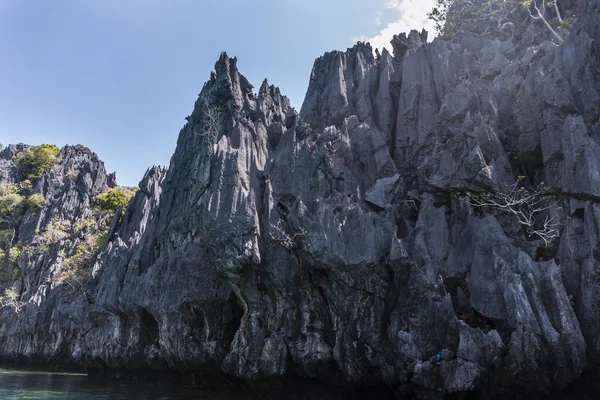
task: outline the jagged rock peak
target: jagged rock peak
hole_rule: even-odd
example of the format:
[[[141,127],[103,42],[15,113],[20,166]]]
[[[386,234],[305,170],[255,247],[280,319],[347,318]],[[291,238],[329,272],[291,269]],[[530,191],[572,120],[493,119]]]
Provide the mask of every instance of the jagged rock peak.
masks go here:
[[[29,150],[33,146],[22,143],[17,143],[19,144],[10,144],[0,151],[0,158],[3,159],[8,160],[12,160],[12,157],[19,153],[25,152]]]
[[[156,182],[161,182],[167,172],[167,168],[159,166],[154,165],[153,167],[147,169],[142,179],[139,183],[139,189],[148,195],[152,192],[152,185]]]
[[[259,89],[258,96],[263,95],[268,93],[270,96],[275,97],[281,97],[281,93],[279,87],[272,85],[269,84],[268,79],[265,78],[262,83]]]
[[[211,74],[209,81],[205,82],[203,88],[195,105],[193,113],[186,120],[193,123],[197,123],[202,120],[204,114],[208,108],[219,109],[235,119],[243,119],[249,115],[255,115],[257,107],[262,108],[263,113],[267,111],[263,108],[266,102],[270,106],[275,104],[279,114],[285,114],[290,104],[289,99],[281,94],[280,88],[270,85],[266,79],[262,83],[258,93],[253,92],[254,87],[245,76],[240,73],[237,66],[237,57],[230,58],[226,52],[222,52]],[[240,111],[244,110],[244,115],[235,115]]]
[[[0,153],[0,182],[5,183],[13,183],[18,181],[19,177],[18,170],[16,165],[13,160],[13,157],[18,154],[28,151],[32,146],[21,143],[17,144],[11,144],[5,147]]]
[[[355,45],[346,49],[346,51],[337,50],[333,50],[324,54],[316,59],[315,63],[321,62],[325,60],[329,60],[332,58],[338,57],[344,55],[348,56],[354,54],[361,52],[367,58],[373,58],[373,48],[369,42],[358,41]]]
[[[117,186],[116,176],[116,172],[112,172],[107,175],[107,185],[109,188],[113,188]]]
[[[340,125],[343,120],[351,115],[355,115],[362,121],[369,116],[373,108],[372,103],[378,90],[379,75],[378,67],[383,62],[381,57],[376,58],[371,44],[367,42],[359,42],[344,52],[338,51],[329,52],[316,59],[311,72],[309,86],[300,113],[301,118],[311,126],[322,128],[328,125]],[[387,52],[384,52],[383,60],[387,57]],[[390,71],[386,71],[388,78],[383,78],[388,80]]]
[[[101,163],[103,165],[103,161],[101,161],[96,153],[92,151],[87,147],[79,144],[74,145],[66,145],[61,148],[61,152],[59,153],[59,157],[64,160],[77,157],[83,158],[87,158],[95,162]]]
[[[239,73],[237,66],[237,57],[230,58],[226,52],[222,52],[218,60],[215,64],[214,70],[211,74],[210,80],[204,84],[200,97],[206,97],[211,101],[217,100],[223,102],[233,99],[238,107],[243,107],[245,96],[252,94],[253,86],[243,75]]]
[[[395,59],[396,58],[401,58],[407,51],[411,49],[415,49],[427,43],[428,33],[424,28],[420,33],[415,30],[411,30],[407,38],[406,33],[401,33],[398,35],[394,35],[390,43],[392,46]]]

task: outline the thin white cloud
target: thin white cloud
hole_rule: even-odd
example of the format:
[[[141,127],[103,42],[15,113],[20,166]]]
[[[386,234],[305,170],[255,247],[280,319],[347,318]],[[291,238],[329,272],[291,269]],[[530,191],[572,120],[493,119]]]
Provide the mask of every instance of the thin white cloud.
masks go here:
[[[383,12],[379,11],[376,14],[376,15],[373,20],[373,23],[377,26],[381,26],[382,24],[382,19],[381,21],[382,13]]]
[[[428,19],[427,13],[430,12],[437,0],[391,0],[386,3],[386,13],[394,13],[398,16],[394,21],[389,23],[376,35],[372,37],[363,37],[357,38],[357,40],[370,42],[373,48],[377,48],[381,51],[385,47],[391,49],[390,42],[394,35],[404,32],[408,33],[411,29],[415,29],[419,31],[424,28],[429,32],[429,41],[435,36],[434,22]]]

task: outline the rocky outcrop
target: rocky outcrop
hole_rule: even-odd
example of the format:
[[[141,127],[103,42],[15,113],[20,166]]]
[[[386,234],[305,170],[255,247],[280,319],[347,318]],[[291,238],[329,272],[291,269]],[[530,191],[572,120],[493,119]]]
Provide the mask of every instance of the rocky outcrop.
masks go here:
[[[44,201],[40,209],[28,208],[17,226],[5,226],[3,232],[13,232],[11,243],[20,253],[18,259],[10,260],[12,265],[3,265],[2,269],[19,271],[7,282],[5,272],[1,284],[3,290],[7,288],[14,290],[19,296],[8,303],[6,294],[3,298],[0,350],[2,359],[6,361],[26,360],[41,361],[65,356],[64,349],[77,340],[84,317],[82,299],[77,287],[60,282],[57,278],[61,272],[61,268],[90,233],[97,230],[102,221],[92,218],[92,208],[98,195],[107,191],[105,168],[95,153],[82,146],[65,146],[61,151],[54,167],[36,182],[33,192],[43,196]],[[6,148],[0,155],[0,175],[13,177],[0,183],[17,182],[21,180],[13,158],[16,154],[28,151],[32,146],[19,145]]]
[[[222,54],[184,126],[168,169],[150,168],[121,218],[119,209],[109,228],[107,244],[96,253],[82,289],[52,284],[53,267],[74,244],[60,243],[56,250],[35,248],[34,255],[18,259],[24,276],[16,285],[23,303],[22,316],[4,308],[0,338],[0,354],[3,358],[75,363],[98,371],[174,371],[204,385],[215,377],[260,386],[295,378],[361,386],[375,384],[400,398],[440,398],[469,392],[489,397],[562,390],[600,362],[599,317],[597,281],[600,210],[599,126],[600,92],[598,40],[599,6],[592,2],[561,47],[527,34],[518,42],[465,37],[457,44],[437,39],[427,44],[425,32],[394,37],[392,55],[386,49],[376,58],[369,44],[360,43],[345,52],[330,52],[316,60],[303,106],[298,114],[278,89],[264,81],[257,93],[237,69],[236,60]],[[87,215],[93,200],[110,182],[95,158],[80,148],[66,148],[61,152],[61,162],[35,186],[48,199],[41,213],[23,219],[20,236],[33,245],[53,215],[63,220]],[[560,236],[549,241],[537,240],[513,215],[494,208],[474,206],[472,197],[500,192],[516,184],[530,188],[549,187],[542,192],[556,199],[533,228],[548,218],[559,221]],[[1,180],[15,180],[9,156],[2,157]],[[71,168],[80,172],[75,182],[65,182]]]

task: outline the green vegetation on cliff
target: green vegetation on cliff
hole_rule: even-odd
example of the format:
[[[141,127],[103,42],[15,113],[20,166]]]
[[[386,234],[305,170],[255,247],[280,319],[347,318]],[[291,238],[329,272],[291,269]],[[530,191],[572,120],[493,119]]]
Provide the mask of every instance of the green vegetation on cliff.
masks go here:
[[[528,20],[541,21],[545,27],[559,43],[563,41],[564,31],[569,29],[572,21],[562,18],[559,0],[479,0],[475,1],[467,0],[437,0],[436,5],[428,15],[431,20],[435,21],[437,33],[446,40],[456,41],[462,34],[469,34],[504,40],[512,38],[515,33],[516,25]]]
[[[135,194],[138,188],[134,187],[118,186],[111,189],[107,192],[99,195],[98,198],[98,209],[103,212],[114,214],[119,206],[123,206],[123,211],[131,199]]]
[[[18,168],[20,175],[25,179],[34,181],[40,178],[45,173],[49,171],[53,167],[60,152],[60,148],[58,146],[51,144],[43,144],[33,148],[25,153],[18,154],[14,160]]]
[[[9,183],[0,184],[0,224],[7,226],[13,226],[19,223],[27,210],[29,209],[34,213],[41,209],[45,201],[44,196],[39,193],[31,194],[31,186],[28,180],[18,184]]]

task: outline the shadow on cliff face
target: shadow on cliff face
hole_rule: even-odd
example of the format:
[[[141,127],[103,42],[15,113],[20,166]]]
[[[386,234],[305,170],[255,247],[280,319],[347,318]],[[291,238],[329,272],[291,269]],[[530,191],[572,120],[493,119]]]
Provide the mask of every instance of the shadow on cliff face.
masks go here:
[[[234,292],[232,292],[229,299],[230,313],[231,311],[231,318],[227,324],[225,328],[224,335],[224,339],[227,344],[233,342],[235,334],[240,326],[244,311],[239,302]]]
[[[141,310],[140,315],[140,343],[144,346],[159,346],[159,329],[158,324],[155,318],[146,310]]]
[[[568,386],[563,393],[552,396],[549,398],[559,400],[559,399],[572,400],[588,400],[597,399],[600,394],[600,368],[596,367],[584,373],[579,379]]]

